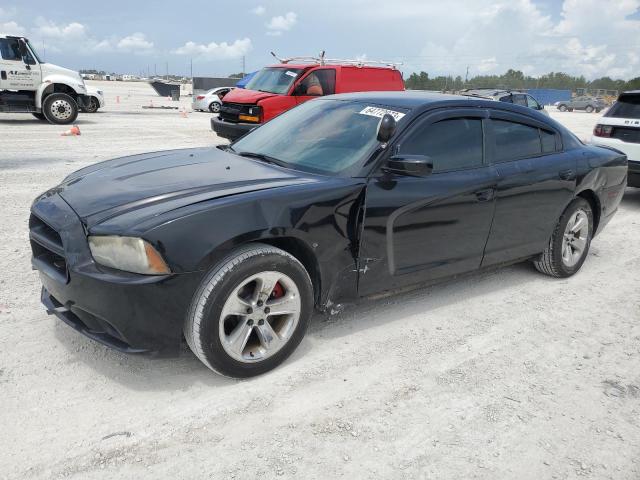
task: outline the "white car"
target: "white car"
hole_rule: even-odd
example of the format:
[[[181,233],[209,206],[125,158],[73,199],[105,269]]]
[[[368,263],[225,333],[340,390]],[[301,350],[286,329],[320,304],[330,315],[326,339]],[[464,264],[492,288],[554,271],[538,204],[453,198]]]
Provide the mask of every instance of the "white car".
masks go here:
[[[89,97],[89,101],[85,107],[81,108],[81,111],[87,113],[95,113],[99,108],[103,108],[105,105],[104,92],[101,90],[91,86],[87,86],[87,96]]]
[[[219,113],[222,102],[222,98],[229,92],[236,87],[219,87],[210,90],[202,94],[193,97],[192,108],[195,111],[209,111],[213,113]]]
[[[614,104],[599,120],[594,129],[591,139],[592,144],[612,147],[626,154],[628,161],[628,186],[640,188],[640,90],[622,92]]]

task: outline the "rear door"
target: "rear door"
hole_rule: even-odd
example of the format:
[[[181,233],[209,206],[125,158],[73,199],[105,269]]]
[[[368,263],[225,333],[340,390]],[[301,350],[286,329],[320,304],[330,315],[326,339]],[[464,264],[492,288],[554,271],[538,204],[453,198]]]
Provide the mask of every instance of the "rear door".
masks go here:
[[[434,164],[433,174],[422,177],[402,176],[379,171],[370,178],[367,188],[366,203],[360,255],[359,292],[364,295],[477,269],[480,265],[494,210],[494,190],[497,179],[495,168],[485,162],[483,130],[487,112],[478,109],[433,112],[417,122],[394,147],[394,152],[429,156]]]
[[[492,227],[485,251],[483,266],[506,262],[525,257],[541,252],[547,244],[553,229],[563,210],[573,197],[575,191],[577,162],[573,154],[562,152],[561,135],[543,123],[523,115],[502,111],[492,110],[487,130],[488,156],[498,172],[495,213]]]

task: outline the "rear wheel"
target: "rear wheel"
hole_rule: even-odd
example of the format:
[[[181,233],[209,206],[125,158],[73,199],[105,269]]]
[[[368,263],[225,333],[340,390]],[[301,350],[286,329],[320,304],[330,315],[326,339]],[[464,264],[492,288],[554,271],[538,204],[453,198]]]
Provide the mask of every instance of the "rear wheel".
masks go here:
[[[541,272],[554,277],[568,277],[576,273],[581,267],[585,260],[588,253],[593,233],[593,214],[590,204],[582,198],[576,198],[571,203],[560,218],[545,250],[534,262],[535,267]]]
[[[55,124],[69,124],[74,122],[78,115],[78,106],[74,99],[69,95],[62,93],[52,93],[44,99],[42,107],[42,113],[49,122]]]
[[[220,110],[221,104],[218,102],[212,102],[209,106],[209,111],[213,113],[217,113],[221,111]]]
[[[286,359],[296,348],[305,334],[313,308],[313,289],[308,273],[300,262],[288,253],[274,247],[262,244],[252,244],[237,250],[211,270],[194,296],[184,327],[185,338],[191,349],[202,362],[215,372],[232,377],[249,377],[263,373],[274,368]]]
[[[558,108],[559,111],[563,112],[567,111],[567,109],[566,105],[562,104],[563,105],[559,105]]]
[[[585,109],[586,112],[588,113],[592,113],[594,111],[594,107],[593,107],[590,105],[588,105]]]

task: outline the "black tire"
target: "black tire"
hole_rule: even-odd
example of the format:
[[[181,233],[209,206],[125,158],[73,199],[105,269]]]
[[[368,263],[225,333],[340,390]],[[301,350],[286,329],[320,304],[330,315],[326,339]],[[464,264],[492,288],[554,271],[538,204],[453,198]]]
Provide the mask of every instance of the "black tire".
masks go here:
[[[208,367],[215,372],[228,377],[244,378],[262,374],[274,368],[285,360],[294,351],[301,341],[307,329],[313,310],[313,288],[309,275],[302,264],[294,257],[283,250],[264,244],[255,243],[237,249],[220,262],[207,274],[193,297],[190,309],[185,319],[184,332],[187,343],[196,356]],[[234,358],[226,351],[222,343],[220,330],[225,328],[226,319],[222,317],[223,308],[233,292],[248,279],[263,272],[275,272],[284,274],[295,283],[299,293],[300,313],[297,322],[283,345],[270,356],[258,361],[241,361]],[[247,325],[253,325],[252,317],[266,316],[269,312],[258,303],[258,307],[245,317],[238,317],[236,327],[245,321]],[[257,322],[255,328],[249,327],[250,331],[257,334]],[[250,337],[245,342],[248,348]],[[264,312],[259,312],[259,307],[263,308]],[[263,305],[268,306],[267,299]]]
[[[567,108],[567,109],[569,112],[573,112],[575,110],[572,108]]]
[[[78,114],[78,106],[75,100],[70,95],[62,93],[54,93],[49,95],[44,99],[42,107],[42,112],[49,123],[61,125],[73,123],[77,118]]]
[[[600,108],[596,108],[595,111],[596,113],[600,113],[602,109]]]
[[[213,101],[209,106],[209,111],[212,113],[216,113],[220,112],[221,103]]]
[[[90,97],[89,102],[89,104],[82,109],[83,112],[88,113],[94,113],[98,111],[99,107],[99,101],[94,97]]]
[[[585,111],[588,113],[592,113],[594,111],[594,107],[590,105],[588,105],[587,107],[586,105]]]
[[[582,198],[576,198],[568,206],[560,218],[549,241],[548,245],[542,254],[533,262],[537,270],[548,275],[559,278],[565,278],[574,275],[581,267],[587,257],[593,233],[593,213],[589,202]],[[575,265],[568,266],[563,259],[562,253],[565,230],[569,222],[578,211],[583,211],[588,219],[588,234],[586,237],[586,243],[579,259]]]
[[[33,112],[32,115],[37,119],[41,121],[48,121],[42,113]]]
[[[568,111],[567,110],[567,106],[563,104],[562,104],[557,107],[557,109],[562,112]]]

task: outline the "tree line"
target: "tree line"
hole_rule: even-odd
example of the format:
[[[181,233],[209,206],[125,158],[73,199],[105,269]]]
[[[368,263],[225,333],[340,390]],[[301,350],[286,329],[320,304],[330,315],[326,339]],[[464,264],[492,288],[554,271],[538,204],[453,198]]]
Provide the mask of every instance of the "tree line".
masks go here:
[[[407,89],[446,91],[455,91],[467,88],[489,88],[522,89],[544,88],[555,89],[564,89],[574,91],[579,88],[616,90],[620,91],[640,89],[640,76],[627,81],[621,80],[615,80],[609,77],[603,77],[589,81],[583,76],[576,77],[560,72],[553,72],[537,77],[528,76],[517,70],[509,69],[506,73],[499,75],[481,75],[473,77],[466,82],[461,76],[439,76],[430,78],[428,72],[413,73],[404,81]]]

